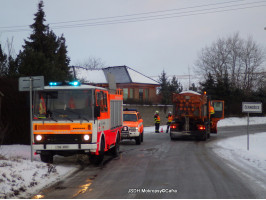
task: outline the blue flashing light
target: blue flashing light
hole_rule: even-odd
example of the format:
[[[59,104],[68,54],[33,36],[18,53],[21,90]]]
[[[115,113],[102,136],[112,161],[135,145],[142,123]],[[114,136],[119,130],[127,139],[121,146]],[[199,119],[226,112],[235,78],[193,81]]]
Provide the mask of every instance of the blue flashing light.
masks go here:
[[[50,82],[49,85],[52,86],[57,86],[61,84],[58,82]]]
[[[78,81],[71,81],[73,82],[69,82],[69,85],[75,86],[79,86],[80,84],[80,82]]]

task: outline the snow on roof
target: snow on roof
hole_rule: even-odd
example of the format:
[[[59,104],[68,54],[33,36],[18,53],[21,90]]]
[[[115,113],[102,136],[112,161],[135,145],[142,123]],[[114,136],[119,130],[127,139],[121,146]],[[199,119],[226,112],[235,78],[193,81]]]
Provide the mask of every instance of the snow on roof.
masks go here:
[[[115,67],[111,67],[103,68],[103,70],[106,75],[107,78],[107,73],[108,73],[112,74],[115,78],[116,83],[130,83],[131,81],[131,80],[128,74],[127,70],[125,66],[119,66]]]
[[[184,91],[179,94],[191,93],[190,94],[202,95],[199,93],[194,91],[188,90],[189,91]]]
[[[116,66],[114,67],[109,67],[101,69],[96,69],[92,70],[81,67],[73,67],[75,72],[76,78],[80,80],[84,81],[84,83],[88,83],[103,84],[108,83],[107,77],[107,73],[114,75],[116,83],[135,83],[146,84],[159,85],[159,83],[152,79],[136,71],[129,67],[125,66]]]
[[[137,83],[152,84],[158,85],[159,83],[152,79],[134,70],[129,67],[127,67],[127,70],[131,79],[133,83]]]
[[[84,81],[84,83],[107,83],[107,80],[104,73],[102,69],[98,69],[92,70],[81,67],[75,67],[75,70],[76,78],[80,80]]]

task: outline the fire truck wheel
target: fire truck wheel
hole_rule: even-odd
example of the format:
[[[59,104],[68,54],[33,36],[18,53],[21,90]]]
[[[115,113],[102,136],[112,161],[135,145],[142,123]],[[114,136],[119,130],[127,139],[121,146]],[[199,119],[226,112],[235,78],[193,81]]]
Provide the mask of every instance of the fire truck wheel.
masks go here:
[[[105,142],[103,138],[102,137],[100,151],[99,150],[99,155],[91,154],[89,156],[89,161],[93,164],[97,165],[101,164],[104,158],[104,156]]]
[[[119,134],[118,133],[116,140],[116,144],[115,145],[111,150],[112,155],[115,157],[119,156],[120,142],[119,138]]]
[[[141,134],[137,137],[136,137],[135,141],[136,139],[136,144],[139,145],[141,144]]]
[[[42,162],[49,163],[53,163],[53,155],[50,153],[41,153],[40,156]]]

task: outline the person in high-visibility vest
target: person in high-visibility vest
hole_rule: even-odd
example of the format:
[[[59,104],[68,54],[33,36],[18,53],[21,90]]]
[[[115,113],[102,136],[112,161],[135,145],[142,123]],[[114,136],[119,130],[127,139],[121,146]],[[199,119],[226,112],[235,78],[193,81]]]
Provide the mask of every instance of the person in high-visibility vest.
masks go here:
[[[214,108],[213,106],[210,106],[210,113],[211,115],[215,113]]]
[[[170,110],[168,113],[167,119],[168,118],[167,124],[167,128],[166,132],[167,134],[171,123],[173,120],[173,116]]]
[[[160,124],[160,120],[159,111],[156,111],[154,116],[155,126],[155,132],[158,133],[159,133]]]

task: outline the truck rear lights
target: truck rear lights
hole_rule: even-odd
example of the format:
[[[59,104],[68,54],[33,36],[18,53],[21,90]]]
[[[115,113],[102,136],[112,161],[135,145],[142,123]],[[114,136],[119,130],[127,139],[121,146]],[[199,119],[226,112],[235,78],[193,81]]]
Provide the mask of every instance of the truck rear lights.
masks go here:
[[[84,135],[83,137],[85,141],[89,141],[90,137],[90,135]]]
[[[203,125],[198,125],[198,130],[205,130],[205,126]]]
[[[41,141],[42,140],[42,136],[40,135],[38,135],[34,138],[36,138],[36,141]]]
[[[171,125],[170,128],[172,129],[176,129],[177,127],[177,125],[175,124],[173,125]]]

